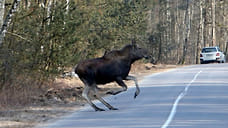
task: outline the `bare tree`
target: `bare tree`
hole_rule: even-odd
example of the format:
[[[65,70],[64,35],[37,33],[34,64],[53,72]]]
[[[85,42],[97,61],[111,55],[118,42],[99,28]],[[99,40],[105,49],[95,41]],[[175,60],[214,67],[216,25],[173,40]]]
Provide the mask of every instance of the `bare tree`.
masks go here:
[[[197,49],[196,53],[197,51],[196,56],[196,64],[199,64],[200,62],[200,55],[201,47],[204,42],[204,35],[203,37],[204,33],[203,35],[204,29],[203,31],[204,27],[204,25],[203,21],[204,23],[203,14],[203,10],[204,0],[200,0],[199,4],[200,16],[198,29],[197,46],[196,44],[197,48]]]
[[[227,57],[228,47],[228,42],[227,40],[226,45],[225,52],[224,52]]]
[[[4,21],[3,22],[2,27],[1,25],[0,36],[0,44],[1,46],[4,37],[7,30],[7,26],[8,27],[10,23],[14,12],[16,12],[17,6],[19,5],[20,1],[21,0],[14,0],[12,6],[7,15]]]
[[[1,0],[0,3],[0,26],[4,25],[3,24],[3,21],[5,9],[5,0]]]
[[[212,8],[211,0],[205,0],[205,6],[204,10],[205,8],[204,21],[205,19],[204,24],[205,27],[204,32],[204,47],[212,46],[212,39],[211,41],[212,37],[212,16],[211,12]]]
[[[227,19],[228,13],[227,14],[228,10],[228,2],[221,0],[222,1],[217,1],[216,4],[216,13],[215,11],[216,19],[215,17],[216,21],[216,39],[217,45],[219,45],[220,49],[223,51],[225,51],[226,45],[225,41],[226,43],[228,40],[227,33],[228,35],[227,31],[228,32],[227,30],[228,26],[227,27],[228,23],[227,25],[228,17]]]
[[[189,40],[190,30],[190,24],[191,20],[190,17],[190,13],[189,0],[186,0],[187,4],[186,2],[187,6],[186,4],[185,18],[184,23],[185,21],[185,31],[184,36],[183,51],[183,55],[180,63],[183,64],[185,63],[186,56],[188,47]]]
[[[212,0],[211,4],[212,6],[211,15],[212,13],[212,46],[215,46],[216,44],[216,32],[215,19],[215,4],[216,6],[215,0]]]
[[[66,0],[66,5],[67,5],[66,9],[66,13],[68,13],[69,9],[69,4],[70,0]]]
[[[22,1],[21,2],[21,6],[22,4],[23,8],[28,9],[29,8],[31,4],[31,0],[24,0]]]
[[[3,18],[4,20],[5,6],[5,0],[1,0],[3,1],[0,1],[0,28],[2,28],[3,24],[3,20],[4,22]],[[2,36],[4,35],[1,34],[2,32],[0,34],[0,46],[2,42],[2,38],[4,38]]]

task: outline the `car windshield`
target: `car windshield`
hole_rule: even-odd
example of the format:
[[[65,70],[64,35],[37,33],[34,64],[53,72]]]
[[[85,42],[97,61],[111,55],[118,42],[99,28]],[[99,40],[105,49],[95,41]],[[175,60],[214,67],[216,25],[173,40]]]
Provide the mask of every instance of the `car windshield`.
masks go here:
[[[216,48],[203,48],[202,50],[202,54],[203,53],[216,52],[217,52]]]

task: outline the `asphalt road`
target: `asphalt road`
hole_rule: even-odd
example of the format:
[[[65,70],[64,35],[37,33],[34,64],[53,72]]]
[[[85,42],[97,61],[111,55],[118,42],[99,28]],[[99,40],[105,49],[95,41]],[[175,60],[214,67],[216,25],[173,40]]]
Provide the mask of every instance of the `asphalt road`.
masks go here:
[[[135,90],[134,87],[123,93],[116,96],[111,96],[105,98],[109,103],[115,107],[119,108],[119,110],[111,111],[107,109],[103,112],[95,112],[90,106],[86,106],[79,111],[53,122],[40,126],[42,128],[228,128],[228,64],[207,64],[203,65],[199,65],[189,66],[172,70],[167,72],[160,73],[145,77],[139,84],[141,88],[141,92],[136,99],[133,98]],[[99,107],[105,108],[101,103],[97,102],[96,103]]]

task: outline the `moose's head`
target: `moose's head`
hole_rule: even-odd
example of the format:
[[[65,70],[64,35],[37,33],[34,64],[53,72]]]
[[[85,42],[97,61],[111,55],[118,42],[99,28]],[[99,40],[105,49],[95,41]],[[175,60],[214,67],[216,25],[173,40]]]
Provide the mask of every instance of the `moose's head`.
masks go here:
[[[148,50],[144,48],[139,47],[136,43],[135,39],[132,40],[132,41],[130,53],[131,57],[134,61],[140,59],[144,58],[147,59],[150,57]]]

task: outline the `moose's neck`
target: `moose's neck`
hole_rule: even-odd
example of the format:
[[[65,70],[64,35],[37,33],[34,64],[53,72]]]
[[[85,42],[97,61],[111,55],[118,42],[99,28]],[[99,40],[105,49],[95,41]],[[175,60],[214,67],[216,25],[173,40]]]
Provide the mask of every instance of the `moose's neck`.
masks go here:
[[[140,57],[132,56],[130,57],[131,59],[131,64],[138,60],[142,59],[144,57]]]
[[[142,58],[133,58],[133,57],[129,55],[130,56],[126,56],[121,59],[125,61],[124,62],[128,65],[131,66],[131,64],[132,64],[136,61]]]

